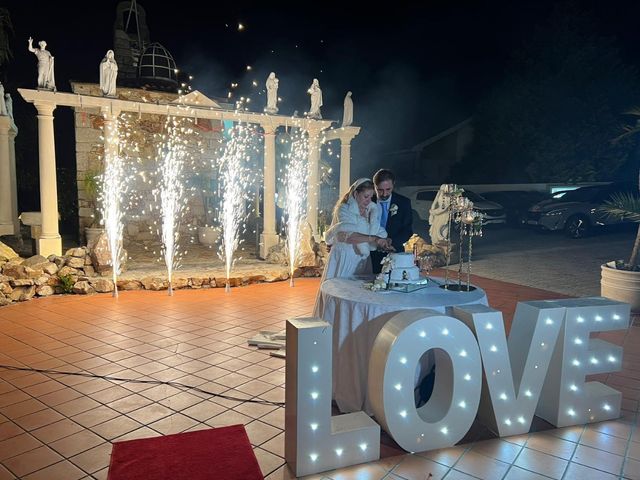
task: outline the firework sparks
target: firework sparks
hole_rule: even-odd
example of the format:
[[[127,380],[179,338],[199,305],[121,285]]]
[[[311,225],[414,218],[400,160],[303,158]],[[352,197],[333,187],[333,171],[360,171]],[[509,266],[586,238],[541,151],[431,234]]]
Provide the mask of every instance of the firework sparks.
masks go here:
[[[160,203],[161,217],[162,254],[167,270],[169,289],[168,294],[173,296],[172,281],[173,271],[178,267],[179,257],[177,253],[180,234],[180,222],[184,212],[187,207],[187,203],[184,198],[184,185],[183,172],[188,154],[186,144],[186,136],[192,133],[192,129],[184,125],[189,123],[189,119],[179,119],[175,117],[167,117],[166,128],[167,132],[164,136],[158,150],[159,166],[160,172],[159,187],[153,192]]]
[[[301,129],[296,129],[291,144],[285,175],[285,208],[287,235],[287,245],[289,257],[290,277],[290,286],[294,286],[294,271],[300,248],[301,238],[301,226],[305,219],[308,170],[309,143],[307,137]]]
[[[123,220],[122,200],[128,189],[128,184],[124,171],[124,161],[121,154],[121,138],[119,125],[120,119],[106,114],[105,126],[103,132],[105,169],[99,180],[100,190],[99,199],[102,218],[108,242],[110,254],[110,262],[112,269],[112,279],[114,287],[113,296],[118,297],[117,278],[121,271]]]
[[[232,268],[235,262],[234,255],[241,241],[239,235],[244,227],[247,214],[246,204],[248,200],[249,187],[252,176],[249,164],[252,145],[252,131],[246,124],[235,124],[228,132],[229,136],[225,141],[223,153],[219,161],[219,175],[221,187],[221,206],[218,212],[218,222],[222,229],[222,241],[218,254],[221,260],[225,262],[226,278],[227,278],[226,291],[230,291],[230,276]]]

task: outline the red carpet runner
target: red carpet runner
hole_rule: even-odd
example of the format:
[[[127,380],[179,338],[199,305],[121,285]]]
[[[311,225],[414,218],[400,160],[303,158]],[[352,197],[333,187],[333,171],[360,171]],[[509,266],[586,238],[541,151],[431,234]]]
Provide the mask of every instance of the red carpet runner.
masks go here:
[[[226,480],[262,480],[263,476],[244,428],[241,424],[218,428],[114,443],[109,467],[108,480],[209,480],[213,479]]]

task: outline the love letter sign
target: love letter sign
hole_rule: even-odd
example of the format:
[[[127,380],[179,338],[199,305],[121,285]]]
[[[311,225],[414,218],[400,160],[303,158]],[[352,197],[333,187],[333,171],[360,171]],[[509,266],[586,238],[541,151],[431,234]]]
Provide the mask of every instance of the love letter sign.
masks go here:
[[[502,313],[483,305],[455,306],[451,317],[425,308],[399,312],[386,323],[376,338],[369,360],[368,396],[376,419],[401,447],[411,452],[450,447],[464,437],[476,417],[500,436],[528,433],[534,414],[558,427],[602,421],[619,417],[622,394],[599,382],[585,382],[586,375],[620,371],[622,363],[622,348],[600,339],[590,339],[590,333],[628,329],[630,309],[629,305],[599,297],[518,303],[509,337],[506,337]],[[294,319],[287,322],[285,437],[285,457],[297,477],[379,459],[380,426],[362,411],[331,417],[332,381],[332,327],[320,319]],[[425,405],[416,408],[414,397],[416,370],[425,354],[433,350],[437,368],[433,393]]]

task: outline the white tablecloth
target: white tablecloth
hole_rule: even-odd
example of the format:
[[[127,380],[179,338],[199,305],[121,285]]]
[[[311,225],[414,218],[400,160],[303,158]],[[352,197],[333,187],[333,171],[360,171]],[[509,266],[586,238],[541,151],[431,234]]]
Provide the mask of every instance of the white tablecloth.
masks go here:
[[[362,288],[363,281],[341,278],[326,280],[321,286],[321,301],[319,305],[320,311],[316,313],[333,326],[333,394],[339,409],[343,412],[365,411],[371,413],[367,397],[367,385],[369,357],[375,338],[386,322],[399,311],[417,308],[427,308],[446,313],[454,306],[478,303],[488,305],[486,294],[483,290],[478,288],[471,292],[455,292],[442,289],[435,282],[423,289],[410,293],[395,292],[391,291],[373,292]],[[434,279],[442,284],[444,279]]]

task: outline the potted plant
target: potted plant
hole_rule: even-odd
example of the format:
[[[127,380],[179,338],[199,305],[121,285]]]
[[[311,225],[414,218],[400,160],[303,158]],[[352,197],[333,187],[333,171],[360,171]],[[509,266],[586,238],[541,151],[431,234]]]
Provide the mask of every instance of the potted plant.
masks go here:
[[[640,311],[640,265],[638,265],[638,255],[640,247],[640,197],[627,193],[620,193],[613,196],[599,209],[604,213],[617,219],[623,219],[635,222],[639,224],[631,254],[628,262],[621,260],[611,261],[601,266],[601,296],[631,304],[632,311]],[[639,188],[640,186],[640,175],[639,177]]]
[[[640,311],[640,267],[638,263],[638,255],[640,247],[640,198],[634,194],[616,194],[601,207],[600,211],[617,219],[623,219],[638,223],[638,227],[632,251],[628,263],[622,260],[610,261],[601,266],[601,296],[629,303],[632,311]],[[624,138],[640,133],[640,119],[633,125],[624,126],[625,133],[614,140],[615,143]],[[635,108],[626,113],[640,118],[640,108]],[[640,194],[640,173],[638,182]]]
[[[85,233],[87,246],[91,246],[104,230],[101,226],[101,216],[98,202],[99,188],[99,172],[91,170],[84,173],[83,182],[85,197],[89,207],[92,211],[91,216],[92,221],[85,229]]]

